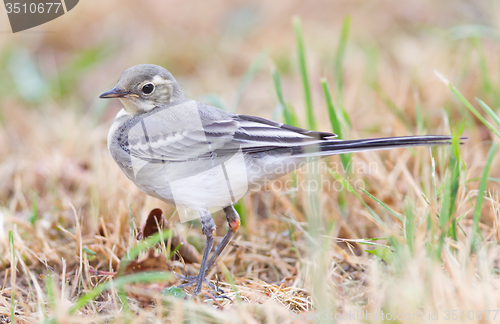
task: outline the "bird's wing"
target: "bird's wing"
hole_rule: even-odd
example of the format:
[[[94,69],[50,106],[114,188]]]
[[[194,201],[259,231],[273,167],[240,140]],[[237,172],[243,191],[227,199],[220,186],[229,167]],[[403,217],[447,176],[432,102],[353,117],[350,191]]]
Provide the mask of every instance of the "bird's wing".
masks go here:
[[[336,134],[325,132],[319,132],[303,129],[274,121],[258,117],[241,115],[237,115],[234,119],[240,124],[234,135],[234,140],[238,142],[243,152],[254,153],[284,148],[293,148],[318,144],[321,142],[333,140],[338,136]]]
[[[211,159],[215,156],[223,157],[232,155],[238,152],[249,153],[262,152],[280,148],[299,147],[303,145],[333,139],[337,135],[330,133],[317,132],[306,130],[258,117],[230,114],[204,104],[190,101],[182,105],[164,109],[141,118],[128,132],[128,144],[126,149],[136,158],[154,163],[165,162],[184,161],[200,159]]]
[[[203,110],[199,108],[195,101],[188,101],[179,105],[158,110],[140,117],[128,132],[127,144],[125,148],[133,157],[153,163],[176,162],[199,159],[230,143],[234,140],[234,134],[238,128],[238,122],[227,117],[214,115],[210,118],[206,116]]]

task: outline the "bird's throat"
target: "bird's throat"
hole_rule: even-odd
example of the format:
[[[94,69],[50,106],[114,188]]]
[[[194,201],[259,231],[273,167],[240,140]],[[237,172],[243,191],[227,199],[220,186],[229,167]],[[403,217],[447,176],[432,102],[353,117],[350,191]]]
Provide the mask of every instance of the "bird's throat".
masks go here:
[[[136,116],[136,115],[148,112],[153,109],[155,105],[147,101],[141,100],[137,98],[120,98],[120,100],[126,112],[130,114],[131,115]]]

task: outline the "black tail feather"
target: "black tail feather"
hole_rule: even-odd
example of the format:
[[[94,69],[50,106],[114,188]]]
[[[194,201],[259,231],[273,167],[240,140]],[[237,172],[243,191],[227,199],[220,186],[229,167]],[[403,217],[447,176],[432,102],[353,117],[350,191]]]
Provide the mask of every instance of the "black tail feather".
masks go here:
[[[298,154],[322,156],[354,152],[373,150],[379,150],[402,147],[448,145],[452,142],[452,136],[427,135],[429,136],[411,136],[399,137],[379,138],[355,140],[329,140],[322,142],[318,145],[304,146],[302,152]],[[461,138],[462,140],[466,138]]]

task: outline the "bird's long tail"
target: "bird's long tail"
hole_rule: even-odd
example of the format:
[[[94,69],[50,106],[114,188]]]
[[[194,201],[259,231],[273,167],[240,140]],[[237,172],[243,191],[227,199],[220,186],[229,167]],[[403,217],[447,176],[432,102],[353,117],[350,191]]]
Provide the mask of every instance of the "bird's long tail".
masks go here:
[[[302,152],[297,155],[312,156],[324,156],[362,151],[392,149],[400,147],[423,146],[448,145],[452,143],[452,137],[448,136],[428,135],[426,136],[410,136],[400,137],[378,138],[354,140],[326,140],[317,145],[304,146]]]

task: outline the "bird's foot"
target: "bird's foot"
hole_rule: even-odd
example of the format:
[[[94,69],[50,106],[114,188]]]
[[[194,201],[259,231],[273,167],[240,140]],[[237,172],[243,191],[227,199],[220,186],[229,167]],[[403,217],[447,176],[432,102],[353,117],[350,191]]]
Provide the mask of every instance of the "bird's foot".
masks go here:
[[[177,287],[182,289],[187,287],[194,286],[197,284],[198,276],[186,276],[178,274],[177,273],[177,277],[183,281],[186,281],[186,283],[181,284],[177,286]],[[204,277],[203,278],[203,283],[205,284],[211,289],[219,294],[225,294],[224,290],[220,288],[215,286],[214,284]],[[194,295],[196,295],[200,292],[195,291]]]

